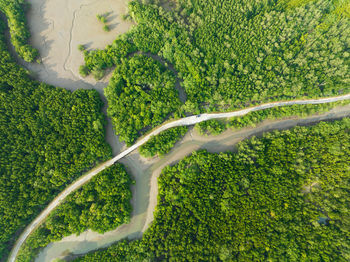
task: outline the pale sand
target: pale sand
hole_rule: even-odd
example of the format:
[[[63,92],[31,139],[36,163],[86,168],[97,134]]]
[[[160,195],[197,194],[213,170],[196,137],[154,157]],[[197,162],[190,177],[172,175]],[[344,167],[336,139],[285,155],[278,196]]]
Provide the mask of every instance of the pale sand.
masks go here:
[[[30,11],[28,20],[32,35],[31,44],[39,50],[41,57],[42,65],[22,63],[26,68],[35,73],[38,80],[71,90],[82,88],[94,89],[98,90],[104,101],[103,90],[108,81],[109,75],[98,83],[90,77],[83,79],[78,75],[78,68],[83,62],[83,57],[77,46],[84,43],[89,49],[102,48],[113,42],[117,35],[126,32],[133,24],[121,20],[121,15],[126,12],[126,1],[122,0],[109,1],[105,0],[84,0],[79,2],[64,0],[31,0],[32,7]],[[232,137],[232,130],[217,137],[200,137],[194,131],[192,140],[189,133],[184,140],[173,149],[171,153],[161,160],[157,158],[150,160],[141,159],[137,153],[133,153],[121,161],[128,166],[129,171],[137,182],[132,188],[133,194],[132,202],[133,210],[131,222],[103,235],[94,232],[88,231],[78,236],[73,235],[63,239],[62,241],[51,244],[40,253],[36,261],[49,261],[59,256],[63,256],[69,253],[82,253],[99,248],[126,237],[130,239],[140,237],[142,233],[150,224],[153,219],[153,211],[157,201],[157,179],[163,167],[169,164],[174,163],[199,148],[204,148],[217,152],[227,149],[233,144],[243,139],[246,135],[245,131],[236,138]],[[107,129],[107,140],[112,145],[114,154],[122,149],[123,143],[117,143],[110,124]],[[96,14],[111,12],[108,23],[112,30],[107,33],[102,30],[102,24],[97,20]]]
[[[17,61],[31,72],[37,80],[73,91],[77,89],[96,89],[100,95],[104,103],[103,111],[106,115],[107,103],[102,89],[107,86],[111,74],[105,76],[101,81],[97,82],[90,76],[86,78],[79,77],[79,66],[84,63],[83,54],[77,48],[79,44],[85,45],[89,50],[98,48],[103,49],[106,45],[110,44],[116,39],[117,35],[124,33],[129,30],[132,25],[131,22],[122,21],[121,16],[127,12],[127,0],[29,0],[31,7],[28,13],[28,23],[31,34],[30,43],[39,50],[40,56],[41,64],[33,63],[27,63],[20,59]],[[121,151],[124,146],[119,140],[113,130],[110,119],[107,119],[108,123],[106,129],[106,140],[111,145],[114,156]],[[107,20],[111,30],[110,32],[104,32],[102,23],[97,20],[96,15],[105,13],[109,13]]]
[[[83,62],[83,53],[77,49],[79,44],[85,45],[89,50],[98,48],[103,49],[107,44],[111,44],[119,34],[125,33],[132,26],[131,22],[122,21],[121,16],[127,12],[127,0],[84,0],[80,1],[74,0],[30,0],[31,7],[28,13],[28,22],[32,37],[31,36],[30,43],[39,50],[42,65],[32,64],[26,64],[25,66],[36,74],[39,80],[57,86],[63,87],[70,90],[75,90],[78,88],[93,88],[96,82],[91,76],[85,79],[80,77],[79,72],[79,67]],[[97,20],[96,14],[110,13],[107,18],[111,31],[107,32],[103,32],[103,24]],[[107,77],[100,82],[107,84],[109,78]]]
[[[77,46],[84,43],[89,49],[102,48],[113,42],[117,35],[125,32],[131,27],[132,23],[122,21],[120,16],[126,12],[126,0],[84,0],[79,2],[64,0],[30,0],[32,7],[30,11],[28,20],[32,36],[31,44],[39,50],[41,56],[42,64],[30,64],[22,62],[25,67],[35,73],[37,79],[44,82],[71,90],[81,88],[94,89],[98,90],[104,101],[103,90],[108,81],[109,75],[97,83],[90,77],[83,79],[78,75],[78,68],[83,62],[83,57]],[[82,253],[99,248],[126,237],[131,238],[140,237],[142,233],[150,224],[153,219],[153,211],[157,201],[157,178],[164,166],[175,162],[199,148],[206,148],[213,152],[218,152],[231,148],[234,144],[248,135],[244,133],[235,137],[230,131],[216,137],[200,137],[194,132],[192,142],[189,134],[172,152],[163,159],[141,160],[138,154],[134,153],[128,156],[121,161],[128,166],[129,171],[137,182],[132,189],[133,193],[132,204],[134,209],[131,222],[103,235],[88,231],[79,236],[70,236],[59,242],[51,244],[41,253],[36,261],[48,261],[59,256],[64,256],[71,252],[76,253]],[[117,143],[110,122],[107,128],[107,140],[112,145],[114,155],[121,150],[123,143]],[[96,14],[111,12],[108,23],[112,30],[107,33],[102,30],[102,24],[97,20]],[[293,126],[297,122],[292,122]]]
[[[141,237],[143,232],[150,226],[153,219],[153,212],[157,204],[158,187],[157,180],[163,168],[168,165],[173,165],[186,156],[199,149],[205,149],[213,153],[229,151],[233,150],[235,145],[239,142],[254,135],[260,135],[265,132],[278,129],[285,129],[293,127],[299,124],[307,124],[329,119],[339,118],[350,115],[350,105],[336,108],[326,113],[301,119],[293,118],[281,120],[267,120],[253,128],[244,128],[236,131],[228,130],[217,136],[200,136],[192,127],[182,141],[176,144],[172,151],[163,158],[153,158],[149,160],[140,157],[138,153],[134,152],[120,161],[127,166],[129,171],[136,181],[136,185],[132,189],[133,192],[132,205],[134,209],[130,223],[119,227],[115,230],[102,234],[95,233],[89,230],[79,236],[73,235],[65,238],[60,241],[49,244],[39,255],[36,261],[50,261],[58,257],[62,257],[66,256],[70,253],[75,254],[81,254],[107,246],[114,242],[124,238],[133,239]]]
[[[310,116],[304,118],[292,117],[275,120],[266,120],[254,127],[249,127],[236,130],[229,129],[217,136],[202,136],[192,127],[181,142],[176,144],[169,154],[163,159],[161,159],[151,167],[152,172],[149,197],[149,202],[144,225],[142,232],[144,232],[150,225],[154,218],[154,211],[157,204],[158,188],[157,180],[163,168],[169,165],[173,165],[193,152],[202,149],[204,149],[212,153],[217,153],[230,151],[232,152],[235,148],[234,146],[242,140],[255,136],[259,136],[264,133],[275,130],[282,130],[291,128],[297,125],[305,125],[325,120],[335,119],[350,116],[350,105],[337,107],[323,114]]]

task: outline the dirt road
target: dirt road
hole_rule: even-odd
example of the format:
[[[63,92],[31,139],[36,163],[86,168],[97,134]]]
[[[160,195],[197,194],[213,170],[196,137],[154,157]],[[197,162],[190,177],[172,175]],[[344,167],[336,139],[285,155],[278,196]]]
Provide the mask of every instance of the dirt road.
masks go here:
[[[180,126],[190,126],[207,120],[214,119],[227,118],[246,115],[250,112],[271,108],[299,104],[319,104],[333,102],[350,99],[350,94],[340,96],[307,100],[297,100],[268,103],[236,111],[223,113],[204,114],[192,116],[169,122],[157,128],[139,140],[133,145],[122,152],[113,158],[99,165],[88,172],[70,185],[55,198],[39,215],[22,233],[16,243],[10,255],[9,261],[14,262],[18,252],[21,246],[32,231],[36,229],[45,219],[67,196],[90,180],[101,171],[109,167],[119,160],[138,148],[145,143],[152,137],[170,128]]]
[[[36,262],[44,262],[51,261],[59,257],[63,258],[69,254],[83,254],[97,249],[106,247],[115,242],[124,238],[133,239],[141,237],[143,232],[148,228],[153,220],[153,214],[157,201],[158,188],[157,179],[162,170],[165,166],[174,164],[194,151],[201,149],[205,149],[210,152],[215,153],[235,150],[235,145],[239,142],[252,136],[260,136],[262,133],[278,129],[278,130],[287,129],[299,125],[307,125],[321,121],[340,118],[350,115],[350,105],[334,108],[329,112],[319,115],[310,116],[302,119],[295,117],[280,120],[267,120],[253,128],[251,127],[240,129],[236,131],[228,130],[217,136],[201,136],[196,131],[191,128],[181,142],[177,143],[170,153],[160,159],[158,158],[147,159],[141,158],[136,151],[121,160],[122,163],[129,167],[129,172],[137,182],[133,190],[133,198],[132,202],[133,210],[130,223],[121,226],[114,230],[101,234],[88,230],[78,236],[74,235],[66,237],[60,241],[51,243],[41,251],[39,255],[36,259]]]

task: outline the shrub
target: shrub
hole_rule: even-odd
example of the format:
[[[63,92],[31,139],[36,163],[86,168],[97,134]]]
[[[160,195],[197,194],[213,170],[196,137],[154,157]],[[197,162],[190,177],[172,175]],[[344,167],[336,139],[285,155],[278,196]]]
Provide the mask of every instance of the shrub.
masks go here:
[[[109,32],[110,30],[109,26],[108,25],[104,25],[103,28],[103,29],[105,32]]]

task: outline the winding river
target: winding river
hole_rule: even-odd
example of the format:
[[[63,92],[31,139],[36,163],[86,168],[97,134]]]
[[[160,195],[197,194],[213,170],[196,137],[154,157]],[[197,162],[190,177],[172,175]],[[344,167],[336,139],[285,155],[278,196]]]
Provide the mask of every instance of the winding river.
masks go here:
[[[21,234],[11,252],[9,259],[9,261],[14,262],[18,252],[21,246],[32,231],[36,229],[55,208],[71,193],[79,188],[86,183],[101,171],[109,167],[135,150],[145,143],[153,136],[158,134],[163,131],[173,127],[182,126],[190,126],[207,120],[227,118],[246,115],[251,112],[277,107],[294,105],[299,104],[299,105],[312,104],[320,104],[346,100],[350,99],[350,94],[340,96],[316,99],[283,101],[267,103],[231,112],[221,113],[203,114],[191,116],[168,122],[158,127],[145,136],[140,139],[133,145],[120,153],[113,158],[97,166],[82,176],[70,185],[55,198],[36,218]],[[148,215],[144,226],[141,232],[134,232],[134,234],[139,236],[152,220],[152,216]],[[131,225],[134,222],[135,214],[132,218]],[[153,213],[153,208],[146,213]],[[125,237],[130,235],[126,233],[124,237]],[[149,196],[153,195],[151,192]],[[44,260],[47,261],[48,257]],[[140,214],[136,214],[137,217]],[[124,225],[126,228],[128,225]],[[347,112],[349,111],[347,107]]]
[[[218,136],[211,136],[205,137],[199,136],[192,128],[182,141],[176,145],[170,153],[161,159],[155,158],[151,160],[147,160],[140,157],[136,150],[153,136],[167,129],[178,126],[190,126],[206,120],[242,116],[250,112],[269,108],[299,104],[320,104],[350,99],[350,94],[340,96],[317,99],[285,101],[268,103],[236,111],[225,113],[203,114],[170,121],[155,129],[136,143],[111,159],[97,166],[82,176],[58,195],[21,234],[14,246],[8,261],[14,261],[21,246],[29,235],[44,221],[48,214],[60,204],[68,195],[82,186],[101,171],[119,161],[126,165],[129,172],[137,182],[132,188],[133,195],[132,202],[133,209],[131,223],[123,225],[112,231],[103,234],[87,231],[79,236],[74,235],[67,237],[60,241],[48,245],[38,256],[37,261],[50,261],[55,258],[65,256],[69,254],[82,254],[108,245],[123,238],[133,239],[140,237],[153,220],[153,212],[157,202],[157,178],[164,166],[175,163],[192,152],[199,149],[206,149],[211,152],[219,152],[232,149],[236,143],[250,136],[275,129],[289,128],[299,124],[307,124],[323,120],[339,118],[350,115],[350,105],[336,108],[322,115],[308,117],[304,119],[293,119],[273,121],[266,121],[254,128],[245,128],[238,131],[229,130]],[[73,47],[77,45],[72,37],[84,29],[84,38],[86,31],[92,31],[85,25],[84,21],[75,21],[77,12],[91,12],[81,8],[89,6],[76,3],[72,6],[65,4],[69,0],[61,1],[55,0],[63,11],[68,6],[72,12],[66,12],[67,18],[63,21],[72,21],[68,26],[69,30],[61,30],[58,26],[62,14],[50,5],[48,1],[42,0],[33,0],[30,2],[40,8],[32,8],[31,12],[40,12],[36,15],[30,15],[31,18],[41,18],[39,19],[29,19],[30,28],[34,28],[39,32],[32,32],[34,36],[40,36],[34,39],[34,46],[42,47],[41,54],[45,54],[42,65],[34,64],[28,64],[18,59],[20,64],[36,74],[38,80],[63,87],[72,91],[78,88],[95,89],[99,92],[105,104],[103,111],[106,112],[107,103],[102,90],[106,85],[108,78],[104,79],[104,83],[88,82],[73,74],[71,68],[79,68],[74,63],[80,59],[73,59],[72,53]],[[117,154],[123,146],[115,136],[110,120],[108,118],[107,133],[107,140],[113,149],[113,154]],[[100,8],[114,9],[100,4],[99,0],[87,0],[94,13],[96,4]],[[63,34],[62,41],[70,45],[62,45],[55,41],[57,34]],[[186,93],[182,94],[179,82],[177,80],[177,87],[182,101],[186,100]],[[54,22],[48,12],[52,12],[58,17]],[[66,56],[62,56],[61,52],[69,50]],[[57,61],[50,61],[50,57],[56,57]],[[130,25],[125,25],[122,31],[127,29]],[[56,62],[65,57],[63,63]],[[116,17],[123,12],[119,11]],[[12,49],[12,54],[16,54]],[[51,51],[55,51],[53,56]]]

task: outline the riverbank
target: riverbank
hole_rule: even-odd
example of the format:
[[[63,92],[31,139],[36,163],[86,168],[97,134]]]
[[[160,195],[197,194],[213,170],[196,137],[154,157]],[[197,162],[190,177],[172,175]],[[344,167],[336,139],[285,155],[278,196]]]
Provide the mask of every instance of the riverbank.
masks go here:
[[[88,50],[105,48],[106,44],[111,44],[117,36],[128,31],[133,23],[122,20],[122,15],[126,13],[127,9],[127,0],[117,0],[113,1],[103,0],[86,0],[80,1],[58,0],[29,0],[31,7],[27,14],[28,25],[31,33],[30,44],[39,50],[40,56],[41,64],[22,62],[22,65],[35,74],[37,79],[44,82],[71,90],[75,90],[79,88],[98,88],[108,83],[108,76],[97,83],[92,77],[85,78],[81,78],[79,74],[79,66],[83,64],[84,60],[82,52],[78,50],[78,45],[83,44]],[[110,32],[105,32],[102,25],[95,16],[98,14],[108,14],[107,21],[110,28]]]
[[[17,62],[30,71],[34,78],[39,81],[52,85],[73,91],[79,89],[93,89],[97,90],[104,104],[103,112],[106,116],[107,103],[103,90],[107,85],[111,75],[110,73],[98,82],[91,77],[83,78],[79,75],[79,66],[83,64],[84,60],[82,52],[78,50],[78,45],[83,44],[89,50],[100,48],[105,48],[106,44],[111,44],[118,34],[122,34],[128,31],[133,23],[122,20],[122,15],[126,13],[128,0],[117,0],[113,1],[105,0],[86,0],[80,1],[58,0],[29,0],[31,6],[27,14],[27,20],[31,35],[30,44],[35,48],[39,50],[41,63],[27,63],[17,57]],[[111,146],[114,155],[124,147],[124,143],[120,143],[113,129],[111,120],[107,117],[106,136],[106,140]],[[96,15],[108,13],[107,22],[110,28],[110,32],[104,32],[102,23],[97,20]]]
[[[139,156],[138,152],[134,152],[120,162],[130,167],[128,168],[136,182],[135,188],[133,188],[133,212],[131,222],[105,234],[98,234],[89,230],[78,236],[73,235],[65,238],[58,242],[51,243],[40,253],[36,261],[50,261],[58,257],[65,257],[72,254],[77,255],[108,246],[113,243],[124,238],[134,239],[141,237],[143,232],[147,229],[153,220],[153,212],[157,202],[158,187],[157,183],[157,179],[164,167],[168,165],[173,165],[186,156],[199,149],[205,149],[213,153],[228,151],[232,151],[237,143],[252,136],[258,136],[265,132],[276,130],[288,129],[297,125],[309,125],[324,120],[331,120],[341,118],[346,116],[350,116],[350,105],[341,107],[337,107],[326,113],[312,116],[302,119],[292,118],[280,120],[269,120],[265,121],[253,128],[245,128],[236,131],[228,130],[217,136],[201,136],[192,128],[183,139],[181,142],[177,143],[170,153],[163,158],[144,159]]]

